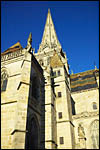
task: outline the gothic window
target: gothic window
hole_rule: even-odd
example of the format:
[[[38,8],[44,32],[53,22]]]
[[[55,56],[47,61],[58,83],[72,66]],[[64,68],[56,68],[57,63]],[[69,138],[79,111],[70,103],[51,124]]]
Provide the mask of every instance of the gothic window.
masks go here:
[[[60,74],[60,70],[58,70],[58,76],[62,75]]]
[[[64,144],[64,137],[60,137],[60,144]]]
[[[31,118],[27,118],[26,130],[27,128],[25,143],[25,149],[38,149],[39,147],[38,148],[39,138],[39,126],[37,120],[37,118],[33,118],[35,117]]]
[[[61,97],[61,92],[58,92],[58,97]]]
[[[55,72],[54,70],[53,75],[56,76],[56,71]]]
[[[3,71],[1,74],[1,92],[4,91],[6,91],[8,79],[8,75],[6,71]]]
[[[93,103],[93,108],[94,110],[97,109],[97,105],[94,101]]]
[[[60,76],[61,74],[60,70],[56,71],[54,71],[53,74],[53,76]]]
[[[59,112],[58,115],[59,115],[59,119],[63,118],[62,117],[62,112]]]
[[[92,148],[95,149],[99,149],[99,120],[96,120],[92,122],[90,129],[91,138],[92,144]]]

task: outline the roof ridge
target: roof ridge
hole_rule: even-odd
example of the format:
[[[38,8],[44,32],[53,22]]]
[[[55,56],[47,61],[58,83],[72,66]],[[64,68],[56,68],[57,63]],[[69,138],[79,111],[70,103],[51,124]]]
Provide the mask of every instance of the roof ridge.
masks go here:
[[[15,50],[19,49],[23,48],[22,47],[19,41],[7,49],[5,50],[3,50],[5,51],[0,54],[3,54],[9,52],[10,52],[14,49],[17,49]]]
[[[92,69],[90,70],[89,70],[77,73],[71,74],[71,76],[73,76],[79,74],[86,73],[87,72],[91,72],[96,70],[100,70],[98,69]]]

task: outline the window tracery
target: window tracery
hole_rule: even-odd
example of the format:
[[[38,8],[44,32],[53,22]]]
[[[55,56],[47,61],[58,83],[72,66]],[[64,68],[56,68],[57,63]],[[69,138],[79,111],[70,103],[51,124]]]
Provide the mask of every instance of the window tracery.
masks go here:
[[[90,129],[91,138],[92,144],[92,148],[95,149],[99,149],[99,120],[96,120],[92,122]]]

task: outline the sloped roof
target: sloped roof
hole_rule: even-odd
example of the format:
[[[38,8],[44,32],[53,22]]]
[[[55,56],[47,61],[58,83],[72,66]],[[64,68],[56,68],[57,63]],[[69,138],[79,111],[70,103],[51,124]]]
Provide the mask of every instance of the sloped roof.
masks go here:
[[[13,45],[2,53],[0,54],[3,55],[19,50],[23,48],[22,47],[20,43],[21,42],[17,42],[17,43]]]
[[[63,63],[60,57],[57,53],[58,52],[54,52],[54,54],[51,58],[50,61],[50,65],[52,68],[59,67],[63,66]]]
[[[79,91],[93,88],[97,88],[98,87],[96,79],[96,76],[99,76],[99,69],[93,69],[95,70],[90,70],[83,72],[71,75],[70,74],[71,86],[71,92],[75,92]]]
[[[21,42],[17,42],[17,43],[11,46],[10,48],[18,48],[16,47],[22,48],[21,44],[19,43]]]

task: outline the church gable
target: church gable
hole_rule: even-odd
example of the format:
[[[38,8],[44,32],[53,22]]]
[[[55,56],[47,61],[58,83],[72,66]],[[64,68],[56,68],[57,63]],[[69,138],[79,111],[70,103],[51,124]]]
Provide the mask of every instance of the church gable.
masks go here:
[[[60,58],[56,52],[55,52],[53,56],[51,57],[50,61],[50,65],[52,68],[59,67],[63,66],[63,64]]]
[[[18,41],[17,43],[13,45],[2,53],[0,54],[3,55],[17,51],[21,49],[22,49],[22,47],[20,43]]]
[[[21,44],[19,43],[21,42],[17,42],[17,43],[11,46],[10,48],[22,48]]]

